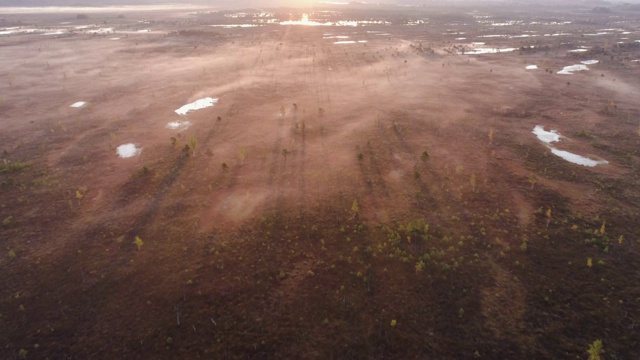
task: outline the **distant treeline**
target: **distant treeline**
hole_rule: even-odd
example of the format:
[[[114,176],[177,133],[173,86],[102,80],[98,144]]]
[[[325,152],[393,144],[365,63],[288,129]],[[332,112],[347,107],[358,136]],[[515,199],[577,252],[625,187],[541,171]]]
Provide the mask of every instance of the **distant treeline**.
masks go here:
[[[180,1],[172,0],[0,0],[0,7],[6,7],[10,6],[19,7],[63,6],[93,7],[123,5],[151,5],[174,4],[180,4]],[[190,0],[183,3],[192,4],[209,5],[215,7],[233,7],[235,8],[245,6],[275,6],[279,4],[290,2],[289,0],[267,0],[263,1],[245,0]]]
[[[171,0],[0,0],[0,6],[30,7],[43,6],[80,6],[84,7],[86,6],[93,7],[100,6],[123,5],[143,5],[156,4],[171,3]]]

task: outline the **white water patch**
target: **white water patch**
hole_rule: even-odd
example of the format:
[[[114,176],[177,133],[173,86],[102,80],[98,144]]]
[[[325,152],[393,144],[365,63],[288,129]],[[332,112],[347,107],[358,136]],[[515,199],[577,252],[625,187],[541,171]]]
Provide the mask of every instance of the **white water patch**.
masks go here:
[[[106,34],[113,33],[115,29],[111,28],[99,28],[101,29],[90,30],[86,32],[89,34]]]
[[[142,150],[142,148],[138,148],[135,144],[129,143],[130,144],[125,144],[118,146],[117,151],[118,156],[122,158],[130,158],[135,156],[139,154]]]
[[[342,35],[333,35],[329,36],[325,36],[322,38],[327,39],[348,39],[349,37],[350,36]]]
[[[54,30],[48,29],[36,29],[30,28],[12,27],[8,27],[10,28],[5,28],[0,31],[0,35],[24,34],[40,33],[47,32],[51,32]]]
[[[192,125],[192,123],[188,121],[182,121],[179,120],[167,123],[166,127],[173,130],[184,130],[188,128]]]
[[[528,65],[527,67],[526,65],[526,70],[534,70],[538,69],[538,66],[536,65]]]
[[[576,154],[567,151],[561,150],[556,149],[550,146],[550,149],[554,155],[558,156],[569,162],[580,165],[590,167],[594,167],[598,165],[608,164],[608,161],[604,160],[595,160]]]
[[[472,50],[463,52],[466,55],[475,55],[488,54],[492,54],[508,52],[512,52],[518,49],[516,48],[501,48],[503,49],[497,48],[477,48]]]
[[[231,28],[249,28],[258,27],[262,25],[252,24],[223,24],[221,25],[207,25],[210,27],[218,27],[230,29]]]
[[[575,164],[590,167],[594,167],[598,165],[608,164],[608,161],[604,160],[595,160],[563,150],[559,150],[549,144],[556,142],[559,142],[563,136],[556,130],[546,131],[542,125],[535,125],[533,132],[540,141],[544,142],[554,155],[558,156],[565,160]]]
[[[350,44],[363,43],[367,43],[367,41],[365,40],[361,40],[357,41],[337,41],[333,43],[337,45]]]
[[[497,27],[504,26],[510,26],[519,24],[523,23],[520,21],[509,21],[500,23],[499,22],[489,23],[493,26],[499,26]]]
[[[475,46],[480,45],[484,45],[487,43],[483,42],[472,42],[471,44]]]
[[[537,125],[532,132],[536,135],[539,140],[547,144],[549,144],[555,142],[559,142],[561,138],[561,135],[555,130],[548,131],[544,130],[544,127],[540,125]]]
[[[68,33],[65,31],[54,31],[52,32],[48,32],[41,34],[44,36],[48,36],[63,35]]]
[[[219,100],[216,98],[207,97],[185,105],[174,111],[180,115],[186,115],[188,112],[198,110],[205,108],[214,106]]]
[[[576,49],[572,50],[569,50],[569,52],[575,53],[582,52],[586,52],[589,50],[587,49]]]
[[[112,38],[109,39],[113,41],[119,40],[122,38],[116,37]]]
[[[564,75],[573,75],[574,72],[579,71],[585,71],[589,70],[587,66],[583,64],[575,64],[577,65],[565,66],[562,70],[557,72],[557,74]]]
[[[582,64],[587,65],[593,65],[599,63],[599,61],[597,60],[584,60],[586,61],[581,61]]]
[[[86,105],[86,102],[82,101],[77,101],[79,102],[76,102],[70,105],[70,107],[74,108],[78,108],[82,107]]]
[[[461,41],[462,40],[466,40],[466,38],[464,37],[458,37],[460,38],[455,38],[455,40]]]
[[[305,13],[300,20],[293,20],[280,22],[279,24],[286,26],[290,25],[301,26],[350,26],[355,27],[360,24],[356,21],[349,21],[327,22],[323,23],[309,20],[309,15]],[[359,23],[364,23],[363,21]]]

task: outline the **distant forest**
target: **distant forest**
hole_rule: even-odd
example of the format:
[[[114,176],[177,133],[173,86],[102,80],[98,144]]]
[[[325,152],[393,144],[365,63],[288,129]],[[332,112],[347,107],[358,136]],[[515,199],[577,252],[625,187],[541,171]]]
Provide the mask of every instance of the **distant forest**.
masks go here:
[[[312,4],[323,0],[195,0],[188,0],[184,1],[176,0],[0,0],[0,7],[5,6],[29,7],[34,6],[86,6],[93,7],[121,5],[184,4],[195,4],[229,8],[252,7],[298,6],[302,3]],[[578,1],[572,0],[459,0],[452,2],[445,0],[377,0],[373,1],[355,0],[342,0],[346,2],[366,2],[372,4],[399,4],[419,6],[442,5],[485,4],[496,4],[506,3],[512,5],[541,6],[555,5],[586,7],[609,8],[613,11],[640,11],[640,0],[613,1],[589,0]]]
[[[273,4],[278,1],[246,1],[242,0],[238,1],[226,0],[189,0],[185,1],[175,0],[0,0],[0,6],[14,6],[18,7],[31,6],[87,6],[91,7],[98,6],[129,5],[141,5],[164,4],[199,4],[217,6],[225,6],[235,4],[241,6],[245,6],[251,2],[258,3]]]
[[[0,0],[0,6],[76,6],[98,6],[121,5],[144,5],[151,4],[176,3],[176,1],[166,0]],[[189,1],[190,2],[197,3],[201,3],[204,1],[197,0]]]

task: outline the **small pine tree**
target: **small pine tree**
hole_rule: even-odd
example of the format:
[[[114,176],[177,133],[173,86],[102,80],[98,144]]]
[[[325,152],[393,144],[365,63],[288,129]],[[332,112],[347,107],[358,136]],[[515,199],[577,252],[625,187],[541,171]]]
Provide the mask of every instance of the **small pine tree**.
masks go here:
[[[140,250],[144,243],[142,239],[138,236],[136,236],[134,242],[134,243],[137,247],[138,251]]]
[[[188,140],[188,147],[191,151],[192,156],[195,157],[195,151],[197,144],[197,140],[194,136],[190,136]]]
[[[587,352],[589,355],[589,360],[601,360],[603,356],[601,356],[604,352],[603,347],[602,340],[598,339],[593,342],[593,343],[589,345],[589,348]]]
[[[244,148],[240,148],[239,153],[238,155],[241,162],[241,166],[242,164],[243,166],[244,160],[246,157],[246,153]]]
[[[351,210],[355,217],[355,214],[359,213],[359,207],[357,199],[355,201],[354,199]]]
[[[528,182],[529,181],[531,185],[531,189],[533,189],[535,184],[538,182],[538,178],[536,174],[532,172],[531,172],[528,178]]]

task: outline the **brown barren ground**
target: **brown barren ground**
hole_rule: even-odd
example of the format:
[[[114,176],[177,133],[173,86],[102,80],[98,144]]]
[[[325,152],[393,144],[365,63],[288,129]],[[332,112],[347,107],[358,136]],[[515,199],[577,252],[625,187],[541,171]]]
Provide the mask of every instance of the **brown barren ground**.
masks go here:
[[[248,28],[209,27],[239,21],[232,12],[158,11],[90,14],[88,19],[68,13],[6,15],[4,27],[63,29],[65,34],[28,33],[0,35],[0,149],[3,161],[0,170],[0,271],[0,357],[44,359],[285,358],[500,359],[587,358],[590,343],[602,338],[606,359],[640,358],[640,298],[638,250],[640,195],[640,62],[640,13],[616,17],[585,12],[514,15],[506,11],[459,15],[397,10],[332,14],[384,19],[390,24],[346,27],[268,25]],[[609,163],[591,168],[571,163],[553,154],[531,131],[538,124],[565,136],[554,147]],[[178,115],[175,109],[207,96],[220,100],[214,106]],[[519,48],[512,52],[478,55],[460,54],[481,45],[472,42],[487,42],[486,47]],[[560,69],[584,60],[600,60],[588,70],[559,76]],[[119,159],[115,148],[130,142],[143,149],[137,156]],[[167,122],[190,121],[188,129],[169,129]],[[278,21],[300,18],[300,14],[269,15]],[[90,30],[114,28],[107,34],[90,34]],[[69,107],[78,100],[88,102],[81,108]],[[494,24],[513,20],[522,22],[505,26]],[[568,52],[585,45],[587,52]],[[524,33],[538,36],[512,38]]]

